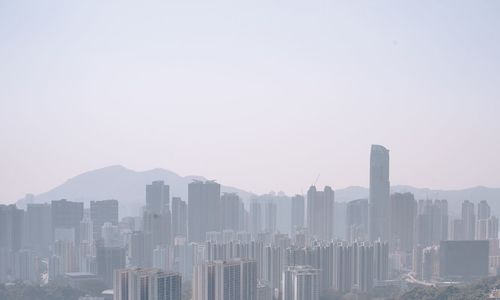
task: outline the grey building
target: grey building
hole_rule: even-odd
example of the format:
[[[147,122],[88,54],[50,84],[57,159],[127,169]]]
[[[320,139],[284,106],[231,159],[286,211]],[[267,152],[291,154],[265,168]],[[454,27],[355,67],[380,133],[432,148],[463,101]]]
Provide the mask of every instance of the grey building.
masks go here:
[[[65,199],[60,200],[55,200],[51,202],[51,213],[53,233],[53,237],[55,236],[54,233],[56,229],[70,229],[74,230],[75,238],[75,244],[79,243],[79,230],[80,222],[83,218],[84,208],[84,204],[81,202],[76,202],[68,201]]]
[[[151,236],[152,247],[154,248],[161,245],[170,245],[172,240],[171,235],[171,217],[169,212],[158,213],[158,212],[147,210],[143,211],[143,230],[146,234],[150,234]]]
[[[14,252],[20,250],[22,246],[24,228],[24,211],[16,207],[13,203],[12,205],[0,205],[0,248],[4,248],[6,250]]]
[[[115,270],[125,268],[125,257],[126,253],[125,248],[119,247],[107,247],[103,246],[101,242],[98,242],[96,248],[96,253],[97,275],[106,283],[107,287],[113,287],[113,275]]]
[[[186,202],[179,197],[172,197],[172,237],[180,236],[187,237],[187,206]]]
[[[162,213],[169,210],[170,202],[170,190],[169,186],[164,184],[164,181],[153,181],[151,185],[146,185],[146,209],[158,213]]]
[[[239,196],[235,193],[225,193],[221,196],[222,220],[222,230],[228,229],[237,232],[240,228],[240,210],[241,200]]]
[[[165,272],[158,269],[128,268],[130,269],[124,269],[116,270],[113,288],[114,300],[181,300],[182,296],[182,279],[180,273],[170,272]]]
[[[346,239],[351,242],[356,241],[361,241],[368,240],[368,219],[369,215],[368,210],[368,199],[356,199],[358,200],[353,200],[347,203],[346,214]]]
[[[476,232],[475,227],[476,225],[475,204],[467,200],[465,200],[462,204],[462,222],[463,236],[464,240],[474,240]]]
[[[200,181],[194,181],[188,185],[188,237],[191,242],[201,242],[205,240],[206,233],[212,231],[221,231],[221,225],[220,184],[213,181],[208,181],[204,182]]]
[[[262,210],[260,202],[259,202],[255,199],[253,199],[250,204],[250,227],[251,233],[255,236],[262,231]]]
[[[24,234],[26,247],[34,250],[38,255],[47,255],[52,241],[51,208],[51,204],[27,204],[27,208],[25,214],[25,229]]]
[[[93,224],[93,239],[97,240],[101,239],[101,230],[104,223],[110,223],[113,225],[117,225],[119,216],[119,205],[117,200],[109,199],[111,200],[93,201],[90,202],[90,218]]]
[[[256,300],[257,294],[257,265],[255,261],[251,260],[237,259],[239,260],[208,262],[195,266],[193,277],[193,300],[214,300],[218,299],[237,300]]]
[[[315,238],[323,240],[331,240],[334,236],[334,192],[332,188],[328,186],[325,186],[323,191],[318,191],[315,186],[311,186],[307,193],[307,221],[309,234]]]
[[[440,243],[439,254],[439,276],[445,280],[450,280],[463,281],[488,276],[489,243],[487,240],[481,241],[464,240],[462,241],[443,241]]]
[[[443,240],[448,240],[448,224],[449,220],[448,211],[448,204],[446,200],[419,200],[418,205],[416,221],[416,243],[421,246],[425,247],[433,245],[439,245],[439,242]],[[461,229],[459,233],[463,233]]]
[[[296,229],[305,227],[305,200],[304,196],[300,195],[296,195],[291,198],[291,230],[292,234],[294,233]]]
[[[392,249],[399,250],[410,254],[413,250],[414,244],[414,235],[415,221],[417,210],[417,204],[412,193],[396,193],[391,195],[391,214],[392,212],[391,220],[392,224],[391,243],[390,245]]]
[[[151,267],[152,265],[153,245],[152,247],[151,235],[150,233],[146,233],[142,231],[136,231],[131,233],[129,242],[128,247],[128,252],[129,262],[130,266],[139,267]]]
[[[320,294],[320,271],[309,266],[293,266],[287,268],[283,273],[283,288],[282,286],[283,295],[282,300],[300,300],[304,299],[313,300],[319,300]]]
[[[389,241],[391,233],[391,217],[389,169],[389,150],[380,145],[371,145],[370,164],[370,177],[369,198],[370,212],[369,216],[370,222],[370,240],[374,241],[375,240],[380,239],[384,241]]]

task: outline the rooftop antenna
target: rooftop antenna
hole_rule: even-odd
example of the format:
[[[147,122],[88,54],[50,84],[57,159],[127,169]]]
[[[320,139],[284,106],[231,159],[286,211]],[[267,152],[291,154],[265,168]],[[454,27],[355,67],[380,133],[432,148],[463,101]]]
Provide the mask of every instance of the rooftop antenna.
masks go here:
[[[320,176],[320,172],[318,175],[319,176],[317,176],[315,181],[314,182],[313,186],[316,186],[316,184]]]

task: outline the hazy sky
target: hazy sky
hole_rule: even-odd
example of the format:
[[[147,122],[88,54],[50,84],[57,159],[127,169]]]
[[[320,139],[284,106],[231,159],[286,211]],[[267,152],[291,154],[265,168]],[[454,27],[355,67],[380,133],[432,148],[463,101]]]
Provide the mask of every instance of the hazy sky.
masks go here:
[[[319,185],[328,184],[338,188],[354,185],[368,186],[369,149],[372,143],[383,144],[391,150],[391,183],[435,188],[460,188],[480,185],[500,187],[500,1],[175,1],[0,1],[0,202],[12,202],[27,193],[43,192],[84,171],[116,164],[137,170],[159,167],[169,169],[183,175],[201,175],[257,193],[282,190],[288,193],[305,191],[320,172]]]

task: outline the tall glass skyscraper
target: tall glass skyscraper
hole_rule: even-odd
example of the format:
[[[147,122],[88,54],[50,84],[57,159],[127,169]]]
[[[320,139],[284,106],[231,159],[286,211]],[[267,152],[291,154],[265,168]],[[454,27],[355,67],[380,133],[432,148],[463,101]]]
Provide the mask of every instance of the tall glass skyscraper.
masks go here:
[[[389,150],[380,145],[371,145],[370,164],[370,181],[369,198],[370,212],[369,216],[370,220],[370,239],[373,241],[379,239],[383,241],[390,241],[391,225],[390,185],[389,176]]]

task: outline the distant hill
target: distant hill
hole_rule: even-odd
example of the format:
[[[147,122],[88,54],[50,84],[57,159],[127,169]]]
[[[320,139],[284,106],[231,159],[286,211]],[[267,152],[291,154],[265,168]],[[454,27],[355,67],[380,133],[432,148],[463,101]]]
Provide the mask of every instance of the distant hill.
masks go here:
[[[177,196],[187,200],[187,185],[195,179],[200,180],[207,180],[201,176],[189,176],[183,177],[173,172],[163,169],[154,169],[140,172],[128,169],[122,166],[111,166],[83,173],[68,180],[64,183],[44,193],[35,196],[34,203],[43,203],[64,198],[73,201],[80,201],[88,204],[92,200],[115,199],[119,200],[120,206],[120,213],[122,216],[131,215],[138,215],[141,207],[145,205],[145,186],[156,180],[164,180],[170,187],[170,197]],[[222,192],[236,192],[244,199],[250,198],[252,194],[248,192],[235,188],[226,186],[221,186]],[[16,203],[22,207],[25,205],[25,200],[21,199]]]
[[[163,169],[154,169],[140,172],[128,169],[122,166],[110,166],[81,174],[46,192],[35,196],[35,203],[42,203],[63,198],[74,201],[81,201],[87,203],[92,200],[115,199],[119,200],[121,215],[137,215],[145,201],[145,186],[155,180],[163,180],[170,186],[171,196],[179,196],[187,200],[187,185],[195,179],[206,180],[201,176],[189,176],[183,177],[171,171]],[[459,190],[435,190],[424,188],[417,188],[410,186],[399,185],[391,187],[391,192],[410,192],[414,194],[416,199],[445,199],[449,201],[450,212],[457,215],[460,210],[460,203],[466,199],[476,202],[482,200],[487,200],[491,206],[494,213],[500,217],[500,188],[476,187]],[[345,202],[356,199],[368,198],[368,189],[364,187],[353,186],[342,189],[335,189],[335,197],[337,202]],[[221,186],[222,192],[237,192],[243,200],[247,200],[252,197],[252,193],[235,187]],[[26,200],[21,198],[17,203],[20,207],[24,207]]]

